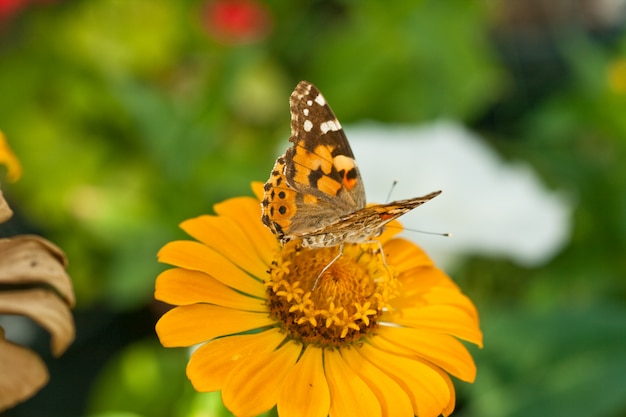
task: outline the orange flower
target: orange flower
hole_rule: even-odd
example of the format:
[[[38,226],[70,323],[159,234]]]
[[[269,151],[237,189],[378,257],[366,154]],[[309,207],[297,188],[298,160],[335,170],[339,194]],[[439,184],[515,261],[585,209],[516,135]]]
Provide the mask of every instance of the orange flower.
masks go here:
[[[454,410],[455,394],[449,374],[472,383],[477,372],[473,360],[459,338],[481,346],[482,338],[474,305],[441,270],[437,269],[424,252],[414,244],[398,238],[389,229],[379,237],[385,256],[384,262],[375,245],[346,244],[342,256],[322,275],[314,290],[313,285],[319,273],[336,255],[338,248],[304,249],[292,242],[281,248],[276,239],[261,223],[259,200],[240,196],[217,204],[214,216],[203,216],[183,222],[180,226],[197,241],[175,241],[164,246],[159,253],[159,261],[175,266],[157,277],[155,298],[176,306],[159,320],[156,330],[162,344],[167,347],[202,345],[193,352],[187,367],[187,375],[198,392],[221,390],[224,405],[237,416],[254,416],[277,406],[279,416],[431,416],[448,415]],[[253,184],[256,195],[262,195],[262,184]]]
[[[22,171],[21,165],[19,161],[9,146],[4,135],[2,131],[0,131],[0,165],[5,165],[7,168],[7,177],[9,181],[14,182],[18,180],[21,175]]]

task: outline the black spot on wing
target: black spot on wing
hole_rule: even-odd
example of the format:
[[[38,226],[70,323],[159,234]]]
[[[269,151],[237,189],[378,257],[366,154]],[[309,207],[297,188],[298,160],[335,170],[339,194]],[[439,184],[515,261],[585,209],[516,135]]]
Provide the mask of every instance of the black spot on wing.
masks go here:
[[[273,223],[273,228],[280,239],[281,238],[284,236],[284,232],[282,228],[278,223],[274,222]]]
[[[269,227],[271,226],[271,222],[270,221],[269,216],[265,215],[263,215],[261,219],[262,219],[263,224]]]
[[[309,185],[314,188],[318,188],[318,183],[319,179],[323,177],[324,175],[323,171],[320,169],[316,169],[318,170],[313,170],[309,173],[308,177]]]
[[[357,178],[358,176],[358,174],[356,168],[352,168],[346,173],[344,178],[348,179],[349,180],[353,180]]]

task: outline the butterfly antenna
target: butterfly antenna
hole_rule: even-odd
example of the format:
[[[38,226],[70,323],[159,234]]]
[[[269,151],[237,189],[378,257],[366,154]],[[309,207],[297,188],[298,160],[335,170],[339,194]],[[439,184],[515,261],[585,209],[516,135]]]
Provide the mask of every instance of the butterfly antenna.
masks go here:
[[[420,230],[417,229],[403,228],[403,230],[410,231],[418,233],[426,234],[430,235],[434,235],[444,237],[450,237],[453,235],[452,234],[448,232],[448,233],[433,232]]]
[[[387,204],[391,199],[391,195],[393,191],[394,190],[396,185],[397,185],[398,181],[397,179],[394,179],[391,186],[386,199]]]
[[[404,231],[409,231],[417,233],[432,235],[434,235],[442,237],[450,237],[453,235],[452,234],[448,232],[444,233],[440,232],[435,232],[427,231],[416,229],[406,228],[402,226],[398,226],[391,224],[389,224],[384,227],[390,228],[394,228],[401,229]]]

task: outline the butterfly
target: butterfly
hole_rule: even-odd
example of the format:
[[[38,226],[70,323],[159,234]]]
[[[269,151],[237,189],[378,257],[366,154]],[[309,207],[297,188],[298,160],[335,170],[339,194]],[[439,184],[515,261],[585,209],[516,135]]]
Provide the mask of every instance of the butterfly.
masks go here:
[[[436,191],[421,197],[367,206],[363,182],[351,148],[340,123],[318,89],[308,81],[301,81],[295,88],[290,98],[291,124],[291,136],[289,140],[294,144],[278,158],[264,187],[264,195],[261,205],[263,222],[279,240],[283,244],[299,238],[302,247],[317,248],[340,246],[340,252],[331,264],[343,253],[343,243],[372,243],[382,232],[386,224],[437,196],[442,191]]]

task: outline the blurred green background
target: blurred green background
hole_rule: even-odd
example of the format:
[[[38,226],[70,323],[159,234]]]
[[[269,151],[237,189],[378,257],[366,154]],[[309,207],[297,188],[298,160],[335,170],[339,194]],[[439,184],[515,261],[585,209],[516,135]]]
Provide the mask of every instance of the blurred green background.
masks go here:
[[[538,415],[600,417],[626,416],[626,36],[623,1],[457,0],[399,0],[395,1],[189,0],[0,0],[0,126],[25,167],[19,183],[3,185],[3,190],[17,217],[0,229],[2,235],[38,232],[66,250],[77,295],[77,341],[61,359],[48,358],[52,381],[37,396],[2,416],[228,416],[219,410],[219,395],[194,393],[184,374],[187,353],[182,349],[166,350],[159,345],[152,327],[165,308],[152,300],[154,279],[164,267],[156,263],[156,252],[166,241],[185,237],[176,224],[187,218],[210,212],[212,204],[232,196],[250,195],[249,182],[267,178],[279,144],[286,146],[289,129],[288,97],[298,80],[312,80],[329,98],[343,124],[369,119],[392,123],[420,123],[442,118],[456,120],[478,133],[506,160],[524,160],[534,167],[548,187],[575,195],[571,239],[554,259],[539,267],[524,267],[504,258],[467,256],[450,274],[477,304],[485,337],[485,349],[472,349],[479,369],[476,384],[458,383],[457,416],[505,417]],[[32,344],[46,356],[47,338],[41,334]]]

